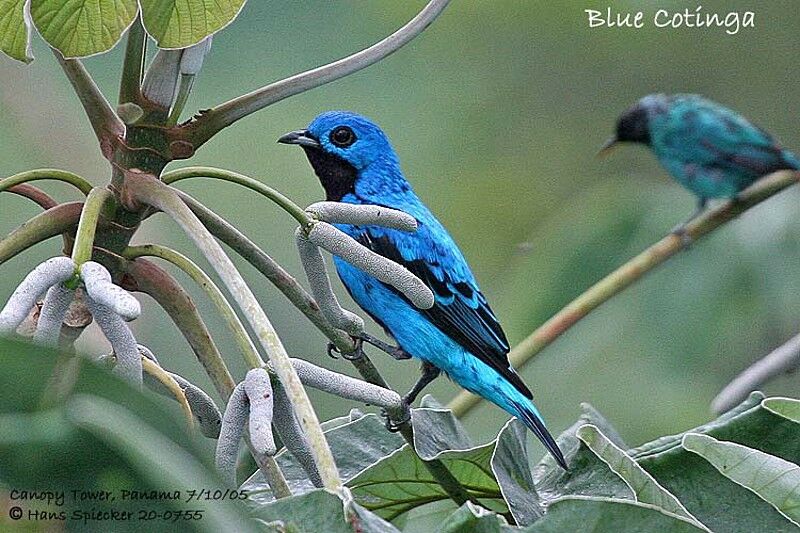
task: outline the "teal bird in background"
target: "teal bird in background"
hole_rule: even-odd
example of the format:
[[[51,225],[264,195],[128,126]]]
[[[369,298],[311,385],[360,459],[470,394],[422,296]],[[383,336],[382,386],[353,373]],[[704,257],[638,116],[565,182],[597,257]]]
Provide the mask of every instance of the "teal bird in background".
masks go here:
[[[736,198],[738,193],[761,177],[779,170],[800,168],[800,160],[791,152],[783,148],[775,138],[734,111],[698,95],[682,94],[673,95],[653,94],[641,99],[618,118],[615,135],[602,147],[601,154],[607,152],[618,143],[627,142],[643,144],[651,149],[665,169],[682,185],[698,197],[698,209],[687,221],[672,230],[677,234],[685,234],[685,226],[703,211],[709,199],[722,198]]]
[[[365,311],[399,344],[386,352],[398,359],[415,358],[422,360],[423,375],[403,400],[412,403],[423,388],[442,372],[466,389],[490,401],[521,420],[541,441],[562,467],[566,468],[565,460],[533,402],[533,395],[508,361],[509,345],[505,335],[458,246],[448,232],[415,193],[401,170],[398,158],[383,131],[367,118],[350,112],[334,111],[321,114],[306,129],[288,133],[279,139],[281,143],[298,145],[303,148],[326,193],[327,200],[353,204],[378,205],[404,211],[417,219],[418,229],[412,233],[376,226],[336,225],[343,231],[369,249],[404,266],[424,282],[436,296],[432,309],[417,309],[403,294],[337,257],[333,259],[339,276],[355,302]]]

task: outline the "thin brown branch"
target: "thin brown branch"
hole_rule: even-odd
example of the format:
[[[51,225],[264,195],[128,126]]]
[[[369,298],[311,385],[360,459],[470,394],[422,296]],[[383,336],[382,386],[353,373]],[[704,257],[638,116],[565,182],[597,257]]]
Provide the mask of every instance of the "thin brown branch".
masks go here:
[[[570,328],[602,304],[621,292],[684,249],[682,237],[670,234],[633,258],[580,295],[526,338],[509,353],[509,359],[514,367],[521,368]],[[779,171],[763,178],[741,193],[738,198],[711,209],[691,222],[686,228],[688,237],[696,241],[709,234],[749,209],[780,192],[800,180],[800,173],[789,171]],[[482,401],[480,397],[463,391],[448,406],[459,417],[467,413]]]

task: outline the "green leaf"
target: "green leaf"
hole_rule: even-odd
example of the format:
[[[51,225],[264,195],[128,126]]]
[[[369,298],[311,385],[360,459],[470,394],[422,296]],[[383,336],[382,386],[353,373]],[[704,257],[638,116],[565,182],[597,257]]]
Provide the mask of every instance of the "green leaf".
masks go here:
[[[0,0],[0,51],[12,58],[25,63],[30,63],[33,59],[30,43],[31,33],[31,22],[25,11],[24,7],[26,0]]]
[[[494,453],[496,441],[477,447],[452,448],[452,439],[460,446],[470,445],[449,420],[453,413],[445,410],[420,408],[412,411],[413,423],[415,430],[415,442],[421,449],[419,455],[427,460],[436,458],[443,462],[465,489],[485,506],[500,512],[508,511],[491,467],[491,459]],[[414,508],[434,502],[447,500],[448,496],[430,474],[423,463],[409,447],[407,444],[351,479],[347,484],[359,504],[385,518],[392,520]]]
[[[750,490],[771,504],[796,525],[800,526],[800,469],[797,465],[766,453],[737,444],[718,440],[706,435],[698,434],[688,434],[684,436],[682,445],[686,449],[703,457],[727,478]]]
[[[255,515],[272,527],[273,531],[300,533],[351,533],[355,532],[372,533],[397,533],[398,529],[352,502],[346,504],[336,495],[323,489],[317,489],[305,494],[277,500],[256,509]]]
[[[148,33],[156,40],[159,47],[171,49],[187,47],[198,43],[207,37],[219,31],[232,22],[240,12],[246,0],[140,0],[144,25]]]
[[[696,454],[686,451],[680,444],[683,434],[675,436],[664,437],[629,452],[661,485],[678,498],[687,510],[711,530],[746,532],[759,531],[781,532],[796,531],[796,527],[771,505],[749,491],[720,474],[713,466]],[[714,421],[687,433],[706,433],[718,439],[735,442],[751,448],[757,448],[796,464],[800,461],[800,425],[769,411],[761,405],[763,395],[754,393],[744,404]]]
[[[800,400],[780,397],[768,398],[762,401],[762,406],[769,411],[775,414],[794,422],[800,423]]]
[[[189,435],[182,415],[176,405],[153,393],[141,393],[103,368],[81,358],[75,359],[38,346],[0,338],[0,460],[0,486],[62,491],[110,491],[117,497],[114,502],[92,501],[91,510],[137,513],[142,508],[158,513],[203,510],[203,519],[192,523],[193,531],[254,530],[244,519],[248,509],[238,501],[187,501],[188,491],[195,489],[215,489],[222,486],[213,469],[213,458],[206,439]],[[50,382],[68,373],[66,364],[75,365],[75,381],[64,385],[65,400],[52,402],[46,410],[39,407]],[[123,490],[181,492],[181,499],[139,501],[120,498]],[[66,524],[66,530],[107,531],[110,523],[99,521],[83,526],[78,523]],[[141,531],[141,521],[113,523],[114,532]],[[69,515],[75,510],[88,509],[68,497],[63,509]]]
[[[404,445],[405,441],[399,434],[387,431],[382,420],[376,414],[368,414],[351,421],[348,417],[340,417],[324,424],[327,429],[325,433],[341,477],[345,482]],[[293,456],[284,449],[276,455],[276,459],[294,495],[304,493],[314,489],[305,472]],[[258,470],[242,484],[241,488],[251,493],[250,501],[260,504],[268,503],[273,500],[268,484],[262,473]]]
[[[527,427],[517,419],[511,419],[501,430],[497,438],[494,452],[491,459],[491,467],[505,501],[516,523],[521,526],[531,524],[542,516],[543,512],[533,480],[527,450]]]
[[[32,19],[42,37],[52,46],[60,51],[64,57],[71,58],[88,56],[108,51],[116,45],[124,32],[134,20],[138,11],[137,0],[31,0],[30,9]]]
[[[664,510],[697,523],[696,518],[689,513],[676,497],[670,493],[623,451],[602,434],[598,428],[592,425],[586,425],[578,429],[577,437],[608,466],[615,473],[628,484],[635,496],[636,501],[656,506]],[[706,528],[698,522],[699,527]]]
[[[613,435],[617,435],[609,422],[589,404],[582,404],[583,413],[578,420],[558,437],[557,441],[570,467],[566,472],[547,454],[534,470],[534,478],[535,486],[541,500],[547,503],[566,495],[577,495],[616,498],[617,499],[634,499],[634,495],[629,485],[610,469],[602,460],[576,437],[578,429],[588,424],[603,428]],[[615,436],[616,443],[624,445],[620,438]]]
[[[526,533],[558,533],[579,531],[642,533],[651,533],[655,531],[667,533],[696,533],[703,530],[685,518],[672,514],[652,505],[626,500],[618,500],[605,498],[568,496],[554,501],[550,506],[544,518],[522,531]]]

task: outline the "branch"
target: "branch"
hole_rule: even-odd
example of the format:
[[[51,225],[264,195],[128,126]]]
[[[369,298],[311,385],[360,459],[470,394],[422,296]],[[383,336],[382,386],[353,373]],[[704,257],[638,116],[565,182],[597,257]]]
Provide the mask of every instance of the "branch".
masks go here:
[[[614,271],[570,303],[526,338],[509,353],[509,360],[518,370],[566,331],[602,304],[627,288],[651,271],[684,249],[682,237],[670,234]],[[789,171],[781,171],[766,176],[739,194],[737,199],[707,211],[688,225],[686,231],[692,241],[697,241],[737,217],[745,211],[796,183],[800,178],[800,173]],[[481,401],[480,397],[464,391],[458,394],[448,406],[458,418],[470,411]]]
[[[304,92],[344,77],[367,67],[381,60],[411,41],[426,29],[441,13],[448,4],[450,0],[431,0],[412,20],[392,34],[368,48],[344,58],[320,67],[303,72],[266,86],[222,104],[206,112],[185,127],[188,139],[196,148],[203,144],[221,130],[246,116],[288,97]]]
[[[220,395],[227,400],[236,385],[216,345],[190,296],[170,274],[152,262],[139,258],[127,264],[127,289],[142,292],[152,297],[170,317],[189,344]]]
[[[70,202],[61,204],[35,216],[14,230],[0,241],[0,265],[33,245],[63,233],[74,230],[80,217],[83,206],[83,202]]]
[[[291,200],[278,191],[250,177],[237,173],[211,167],[188,167],[164,173],[161,177],[162,182],[166,184],[172,184],[183,179],[201,177],[217,179],[238,184],[256,192],[271,200],[294,218],[303,227],[308,226],[312,221],[306,212]]]
[[[149,176],[141,174],[133,174],[128,178],[132,183],[131,192],[139,202],[152,206],[164,212],[174,220],[203,252],[248,320],[286,390],[292,400],[292,404],[309,439],[325,487],[338,492],[342,486],[334,460],[314,410],[281,342],[265,313],[238,271],[221,246],[171,188]]]
[[[322,314],[318,305],[298,282],[276,262],[236,228],[190,196],[184,193],[178,193],[183,200],[213,234],[249,262],[274,284],[295,306],[306,315],[313,324],[333,342],[342,353],[353,353],[354,347],[352,339],[342,331],[333,328]],[[440,484],[450,497],[460,505],[469,499],[467,493],[440,460],[422,461],[432,475]],[[348,359],[366,381],[383,389],[390,389],[388,384],[368,357],[362,352],[361,357]],[[295,448],[289,450],[298,460],[312,479],[318,475],[309,452],[304,452],[302,447],[305,440],[292,443]],[[409,423],[400,424],[400,433],[413,449],[413,431]],[[297,422],[289,412],[283,419],[279,409],[275,416],[276,427],[281,422],[286,426]],[[275,387],[276,403],[280,400],[279,387]],[[279,433],[289,440],[285,432],[291,429],[283,428]],[[315,486],[320,486],[322,482],[315,482]]]
[[[800,367],[800,336],[799,334],[755,363],[744,371],[726,386],[714,399],[711,406],[713,412],[719,414],[727,411],[738,404],[752,392],[758,389],[772,379],[783,374],[795,371]]]
[[[73,87],[81,102],[97,138],[100,143],[102,153],[107,159],[111,156],[113,144],[125,135],[125,127],[95,83],[88,72],[80,61],[76,59],[66,59],[54,48],[53,52]]]
[[[5,189],[9,192],[29,199],[45,210],[50,209],[58,205],[58,202],[42,190],[34,186],[26,184],[21,184]]]
[[[139,103],[141,96],[141,85],[146,47],[146,35],[139,15],[130,27],[128,31],[123,67],[120,84],[119,97],[118,102],[120,105],[128,103]]]
[[[176,251],[160,245],[148,244],[140,246],[129,247],[124,253],[125,257],[131,259],[146,256],[158,257],[171,263],[183,271],[204,290],[209,298],[215,306],[226,323],[246,362],[250,368],[258,368],[265,365],[246,330],[230,304],[221,291],[206,273],[190,259]]]
[[[91,260],[96,230],[100,215],[106,203],[113,199],[113,195],[110,190],[103,188],[94,188],[88,195],[81,214],[76,235],[75,242],[73,246],[72,258],[78,267],[87,261]]]
[[[57,169],[43,168],[22,172],[5,178],[0,181],[0,192],[7,190],[14,186],[32,181],[45,180],[54,180],[63,182],[73,186],[86,196],[90,193],[93,188],[92,184],[81,176],[71,172]]]

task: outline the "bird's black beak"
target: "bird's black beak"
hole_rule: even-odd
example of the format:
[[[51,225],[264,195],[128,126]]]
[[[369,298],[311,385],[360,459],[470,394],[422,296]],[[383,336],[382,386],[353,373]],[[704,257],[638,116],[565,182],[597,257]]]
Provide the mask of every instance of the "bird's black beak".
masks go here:
[[[605,142],[597,154],[597,157],[602,157],[600,158],[607,157],[618,146],[620,142],[616,136],[613,136]]]
[[[307,130],[297,130],[285,134],[277,140],[278,143],[299,145],[301,146],[319,148],[321,143]]]

